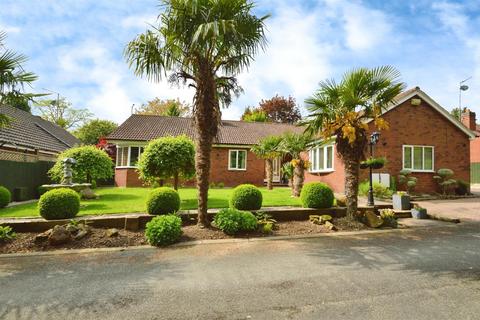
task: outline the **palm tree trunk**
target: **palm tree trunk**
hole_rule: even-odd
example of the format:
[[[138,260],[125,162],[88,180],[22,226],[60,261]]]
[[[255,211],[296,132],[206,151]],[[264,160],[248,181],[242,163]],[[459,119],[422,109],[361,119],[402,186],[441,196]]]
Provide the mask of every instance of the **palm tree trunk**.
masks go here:
[[[356,159],[348,158],[344,158],[345,170],[345,190],[346,202],[347,210],[346,215],[348,219],[353,220],[357,212],[358,206],[358,197],[359,175],[359,161]]]
[[[293,194],[295,197],[299,197],[303,186],[304,178],[304,162],[303,160],[299,160],[297,165],[294,168],[293,190]]]
[[[268,190],[272,190],[273,188],[273,160],[271,159],[266,159],[265,162],[266,166],[267,178],[267,188]]]
[[[200,133],[197,139],[195,160],[196,174],[197,187],[198,195],[198,224],[204,226],[208,226],[209,224],[207,213],[208,209],[208,199],[209,179],[211,163],[210,154],[211,156],[212,143],[213,139],[209,135],[204,132]]]

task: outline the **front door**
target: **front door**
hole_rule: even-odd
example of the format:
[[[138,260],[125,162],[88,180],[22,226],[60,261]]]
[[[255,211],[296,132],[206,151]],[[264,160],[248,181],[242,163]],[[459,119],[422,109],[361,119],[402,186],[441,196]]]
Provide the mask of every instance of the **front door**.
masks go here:
[[[281,178],[281,157],[278,157],[273,160],[273,182],[280,182]]]

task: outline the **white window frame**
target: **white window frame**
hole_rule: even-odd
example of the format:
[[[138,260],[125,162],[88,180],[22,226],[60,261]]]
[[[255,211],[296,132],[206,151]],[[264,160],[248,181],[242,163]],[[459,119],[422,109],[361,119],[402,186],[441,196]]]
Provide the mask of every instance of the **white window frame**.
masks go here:
[[[117,145],[116,148],[116,155],[115,168],[123,169],[124,168],[136,168],[139,166],[132,166],[131,163],[131,148],[134,147],[139,148],[139,152],[138,159],[140,159],[140,157],[143,152],[142,147],[144,150],[145,146],[143,145],[130,145],[132,146]],[[123,166],[118,166],[117,163],[118,165],[119,154],[122,154],[118,151],[122,148],[128,148],[127,163],[127,165]]]
[[[402,169],[404,170],[408,170],[412,172],[424,172],[431,173],[435,172],[435,148],[434,146],[426,145],[402,145]],[[422,149],[422,167],[424,168],[425,166],[425,151],[424,153],[425,148],[431,148],[432,150],[432,169],[425,170],[425,169],[414,169],[414,148],[416,147],[421,147]],[[405,165],[405,149],[407,148],[411,148],[411,168],[406,168]]]
[[[311,165],[309,169],[309,172],[314,173],[326,173],[333,172],[335,171],[334,166],[334,158],[335,160],[334,151],[334,145],[332,144],[326,144],[309,150],[309,158]],[[332,157],[331,162],[331,167],[329,168],[327,167],[328,159],[328,154],[327,149],[331,147],[331,153]],[[320,149],[323,149],[323,159],[324,167],[323,169],[319,169],[320,159]],[[316,155],[315,159],[316,158],[317,163],[316,165],[313,161],[313,156],[314,152]]]
[[[247,169],[247,160],[248,154],[247,150],[243,149],[229,149],[228,156],[228,170],[231,171],[246,171]],[[239,152],[245,152],[245,168],[238,168],[239,157],[238,156]],[[236,152],[237,153],[236,162],[236,167],[232,167],[231,158],[231,154],[232,152]]]

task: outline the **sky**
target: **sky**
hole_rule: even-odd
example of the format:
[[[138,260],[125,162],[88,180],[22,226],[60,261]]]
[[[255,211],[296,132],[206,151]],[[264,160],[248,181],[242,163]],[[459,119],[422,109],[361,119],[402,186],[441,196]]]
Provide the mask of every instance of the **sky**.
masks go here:
[[[480,118],[480,13],[480,1],[369,0],[365,1],[320,0],[257,0],[254,14],[261,15],[268,13],[272,16],[266,21],[268,46],[265,52],[259,53],[247,72],[237,76],[245,92],[228,107],[222,111],[224,119],[239,119],[245,107],[258,105],[260,100],[270,98],[276,94],[295,97],[304,115],[303,100],[315,92],[320,81],[331,78],[338,79],[347,71],[357,67],[373,67],[383,65],[393,65],[401,72],[403,81],[410,87],[418,86],[448,110],[459,105],[459,82],[470,77],[466,84],[471,88],[462,93],[462,106],[476,111]],[[156,19],[161,9],[157,0],[0,0],[0,30],[7,31],[6,47],[29,56],[24,68],[37,74],[39,78],[29,90],[40,93],[57,91],[77,108],[88,108],[96,117],[122,123],[131,113],[132,105],[138,106],[155,97],[191,102],[193,94],[192,89],[172,86],[165,82],[155,83],[136,77],[125,62],[122,49],[137,35],[158,24]]]

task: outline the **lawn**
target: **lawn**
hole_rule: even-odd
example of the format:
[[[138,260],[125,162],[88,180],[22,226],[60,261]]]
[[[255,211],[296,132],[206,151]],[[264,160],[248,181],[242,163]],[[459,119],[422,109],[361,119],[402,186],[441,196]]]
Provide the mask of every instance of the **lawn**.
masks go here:
[[[82,201],[79,215],[91,215],[104,214],[145,212],[145,204],[147,196],[151,189],[145,188],[99,188],[94,191],[100,195],[100,199]],[[275,188],[269,191],[265,188],[260,188],[263,195],[263,207],[276,206],[300,206],[301,204],[299,199],[290,196],[290,188]],[[33,217],[38,216],[37,203],[35,202],[8,208],[0,209],[0,217]],[[209,194],[209,208],[219,208],[228,207],[228,201],[233,189],[227,188],[223,189],[210,189]],[[193,188],[184,188],[179,190],[181,201],[181,209],[185,210],[197,208],[197,191]]]

